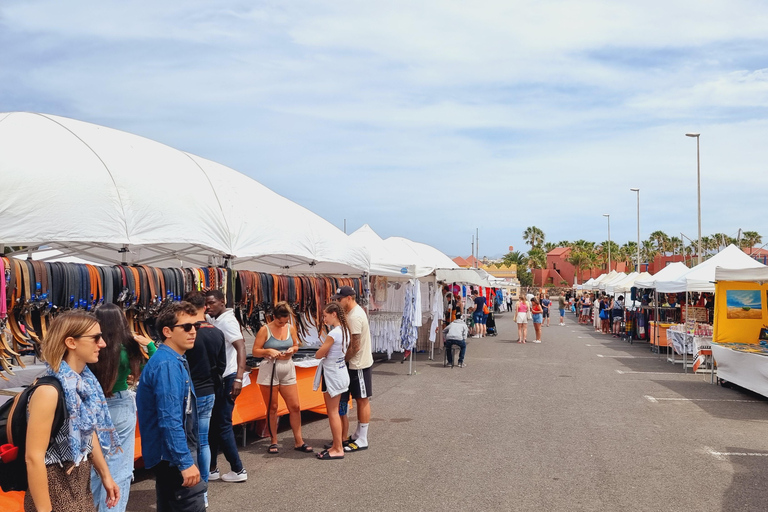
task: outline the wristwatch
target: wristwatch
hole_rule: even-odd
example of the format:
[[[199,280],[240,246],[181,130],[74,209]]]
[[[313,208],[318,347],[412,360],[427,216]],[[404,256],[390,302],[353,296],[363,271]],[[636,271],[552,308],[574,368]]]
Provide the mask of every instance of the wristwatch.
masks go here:
[[[234,382],[242,383],[242,379],[238,378],[236,378],[235,377]]]

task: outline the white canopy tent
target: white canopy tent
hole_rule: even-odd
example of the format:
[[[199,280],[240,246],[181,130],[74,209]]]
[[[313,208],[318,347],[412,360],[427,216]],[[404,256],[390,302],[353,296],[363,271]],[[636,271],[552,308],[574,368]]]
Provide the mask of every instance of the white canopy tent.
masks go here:
[[[3,208],[0,212],[0,245],[58,248],[64,256],[77,256],[103,264],[139,263],[157,266],[202,266],[230,261],[237,268],[283,273],[314,273],[341,274],[368,271],[370,264],[368,250],[353,244],[343,232],[320,217],[233,169],[145,138],[109,128],[52,115],[14,112],[0,114],[0,179],[3,189]]]
[[[614,284],[619,282],[627,277],[627,274],[621,272],[617,272],[613,277],[604,279],[598,286],[598,289],[607,293],[608,287]]]
[[[668,265],[655,274],[648,278],[638,279],[635,281],[634,285],[639,288],[655,288],[657,280],[659,281],[668,280],[674,280],[690,270],[686,265],[681,262],[675,262]]]
[[[618,293],[625,293],[625,283],[629,283],[631,289],[631,282],[632,284],[639,274],[638,272],[633,272],[629,274],[618,280],[613,282],[606,286],[606,294],[612,295]]]
[[[410,250],[406,252],[400,250],[404,247],[393,244],[387,244],[369,225],[365,224],[349,236],[356,245],[366,247],[370,252],[370,275],[380,276],[410,278],[416,277],[416,266],[417,260]]]
[[[768,282],[768,267],[762,266],[763,267],[743,268],[737,269],[731,268],[717,267],[715,270],[715,281],[728,281],[751,282],[756,282],[762,284]]]
[[[414,277],[423,277],[434,273],[437,268],[460,268],[448,256],[436,249],[426,244],[415,242],[405,238],[399,237],[390,237],[384,240],[385,246],[394,254],[414,264]]]
[[[602,274],[596,278],[588,288],[585,283],[584,288],[586,290],[599,290],[599,285],[606,280],[612,278],[616,275],[616,271],[612,270],[610,273],[606,273]]]
[[[626,279],[614,286],[614,293],[629,293],[631,290],[631,288],[637,286],[637,281],[643,279],[650,279],[653,277],[648,272],[644,272],[640,273],[633,272]]]
[[[659,293],[700,292],[715,292],[714,282],[717,266],[732,269],[757,269],[766,267],[749,256],[736,246],[731,244],[717,254],[701,263],[675,279],[656,282],[656,288]]]

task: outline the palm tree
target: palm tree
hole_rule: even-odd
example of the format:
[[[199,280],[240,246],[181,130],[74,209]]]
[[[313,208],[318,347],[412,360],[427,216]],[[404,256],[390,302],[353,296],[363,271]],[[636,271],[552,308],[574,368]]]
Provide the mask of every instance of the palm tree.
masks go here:
[[[535,226],[531,226],[526,229],[523,234],[523,240],[532,247],[539,247],[544,243],[545,239],[545,235],[543,231]]]
[[[567,261],[576,267],[577,282],[582,277],[581,275],[582,271],[594,268],[596,261],[595,243],[582,240],[577,240],[571,244],[571,251],[568,256]]]
[[[637,266],[637,243],[633,241],[629,241],[620,247],[619,252],[622,261],[628,265]],[[635,268],[634,270],[639,272],[639,269]]]
[[[669,245],[669,236],[662,231],[658,230],[651,233],[649,237],[649,241],[652,241],[655,245],[655,247],[659,253],[665,254],[667,252]]]
[[[536,269],[541,269],[546,268],[546,254],[542,248],[538,247],[533,247],[528,253],[528,260],[531,268]]]
[[[525,254],[518,251],[514,251],[509,253],[503,257],[503,263],[508,266],[515,265],[519,266],[517,268],[527,265],[528,258]]]
[[[752,249],[756,246],[762,244],[762,238],[757,231],[744,231],[742,234],[742,246],[746,247],[750,249],[750,255]]]
[[[553,250],[559,247],[560,246],[552,242],[546,242],[543,247],[546,254]]]
[[[642,259],[650,264],[653,260],[659,253],[653,241],[651,240],[642,241],[641,251],[641,255]]]
[[[669,248],[673,255],[675,255],[682,252],[682,240],[675,236],[669,238]]]

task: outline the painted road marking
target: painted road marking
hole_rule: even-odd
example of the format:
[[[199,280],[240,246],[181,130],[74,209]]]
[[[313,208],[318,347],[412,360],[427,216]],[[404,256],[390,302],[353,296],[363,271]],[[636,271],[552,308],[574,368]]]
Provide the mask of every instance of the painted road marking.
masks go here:
[[[727,457],[734,456],[760,457],[764,457],[768,456],[768,453],[748,452],[722,452],[716,451],[706,446],[705,449],[708,453],[714,457],[719,460],[723,460]]]
[[[658,359],[658,358],[651,356],[641,356],[619,355],[615,356],[607,355],[597,354],[597,357],[604,358],[616,358],[637,359]]]
[[[758,400],[736,399],[719,399],[697,398],[683,398],[679,397],[673,398],[661,398],[645,395],[644,398],[653,403],[657,403],[660,401],[689,401],[693,402],[697,401],[708,402],[729,402],[752,403],[761,403],[764,401]]]
[[[695,374],[687,374],[676,372],[664,372],[642,371],[632,371],[618,370],[617,368],[616,373],[621,374],[651,374],[674,375],[678,375],[682,376],[687,375],[697,375]]]

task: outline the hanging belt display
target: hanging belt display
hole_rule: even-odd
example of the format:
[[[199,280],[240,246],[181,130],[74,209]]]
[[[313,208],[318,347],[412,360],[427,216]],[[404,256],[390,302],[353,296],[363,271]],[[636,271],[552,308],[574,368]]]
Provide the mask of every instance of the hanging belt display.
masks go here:
[[[0,275],[3,285],[0,290],[0,378],[6,379],[4,372],[12,373],[11,360],[23,368],[22,355],[34,353],[39,359],[41,340],[45,338],[50,320],[59,312],[74,309],[89,311],[104,303],[114,303],[122,307],[134,331],[155,339],[154,318],[167,303],[179,301],[189,291],[221,290],[230,300],[238,320],[245,329],[255,334],[270,314],[276,302],[287,301],[296,313],[295,323],[299,336],[305,338],[310,327],[320,330],[322,323],[322,311],[339,286],[354,287],[362,304],[366,299],[360,295],[363,288],[361,278],[343,278],[277,275],[243,270],[239,271],[218,267],[194,268],[157,268],[144,265],[99,266],[86,264],[36,261],[2,257],[0,261]]]

